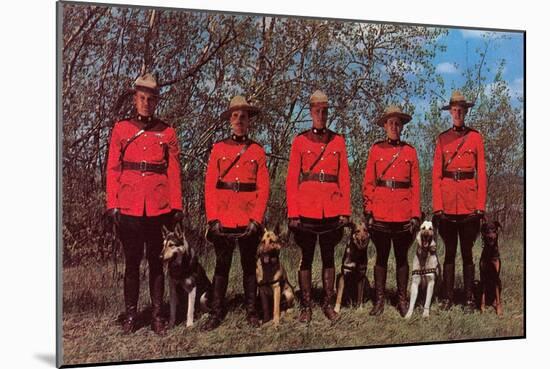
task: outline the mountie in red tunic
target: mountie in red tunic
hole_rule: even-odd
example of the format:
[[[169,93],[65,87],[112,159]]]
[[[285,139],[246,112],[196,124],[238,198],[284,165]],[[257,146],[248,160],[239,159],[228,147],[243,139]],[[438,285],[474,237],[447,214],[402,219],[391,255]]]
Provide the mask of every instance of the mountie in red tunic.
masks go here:
[[[220,220],[222,227],[233,228],[249,225],[250,219],[262,224],[263,222],[269,194],[269,175],[267,170],[265,153],[261,145],[251,140],[233,135],[233,136],[214,144],[210,156],[207,168],[205,182],[205,200],[207,221]],[[244,145],[249,145],[247,149],[241,155]],[[238,155],[241,158],[232,165]],[[220,178],[225,173],[224,177]]]
[[[373,217],[376,221],[391,222],[400,222],[409,221],[412,217],[421,217],[420,202],[420,183],[418,159],[415,148],[405,142],[388,140],[375,143],[371,148],[368,156],[363,185],[364,212],[372,212]],[[392,159],[397,155],[396,159],[392,163]]]
[[[122,214],[137,216],[155,216],[182,209],[182,194],[180,177],[179,148],[177,137],[174,129],[158,119],[153,120],[147,129],[137,135],[145,127],[144,123],[131,119],[118,121],[112,130],[107,163],[107,176],[106,187],[107,209],[118,208]]]
[[[304,217],[316,219],[328,218],[342,215],[351,216],[350,183],[348,161],[344,137],[329,130],[324,133],[327,137],[323,140],[321,135],[314,133],[314,128],[298,135],[292,143],[286,184],[287,194],[288,218]]]
[[[438,135],[434,157],[432,181],[433,212],[442,211],[447,214],[457,215],[474,213],[476,210],[485,211],[486,194],[487,184],[483,140],[481,134],[477,131],[468,127],[454,127]]]

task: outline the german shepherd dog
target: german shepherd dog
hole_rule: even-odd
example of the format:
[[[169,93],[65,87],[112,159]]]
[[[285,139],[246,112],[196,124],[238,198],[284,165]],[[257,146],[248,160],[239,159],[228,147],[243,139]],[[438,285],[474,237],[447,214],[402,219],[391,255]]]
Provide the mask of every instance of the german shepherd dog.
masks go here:
[[[364,298],[365,288],[368,292],[371,288],[366,274],[368,261],[367,249],[370,239],[367,228],[364,222],[360,222],[359,225],[352,223],[352,232],[349,243],[344,252],[342,261],[341,270],[337,277],[337,295],[335,307],[335,312],[339,312],[341,308],[345,287],[349,286],[348,290],[355,289],[357,293],[350,293],[350,295],[355,295],[357,304],[361,309]],[[352,300],[353,296],[347,296]]]
[[[197,254],[194,248],[189,245],[181,228],[180,224],[177,224],[173,232],[169,231],[165,226],[161,227],[164,240],[163,249],[161,253],[161,258],[167,266],[168,272],[170,296],[170,311],[169,328],[173,328],[176,320],[176,311],[177,305],[180,300],[178,297],[178,287],[182,288],[188,296],[187,307],[187,315],[186,326],[191,327],[194,322],[194,316],[196,300],[196,296],[199,296],[198,304],[200,309],[205,312],[209,310],[209,302],[212,290],[212,286],[203,267],[199,264]]]
[[[499,316],[503,314],[501,295],[502,286],[500,277],[500,273],[502,265],[499,252],[498,237],[498,233],[501,226],[498,221],[484,223],[481,228],[483,248],[480,260],[480,278],[481,296],[480,309],[483,313],[487,303],[491,303]]]
[[[263,317],[263,323],[270,321],[270,306],[272,303],[272,312],[273,322],[275,326],[279,325],[281,314],[281,304],[283,304],[283,308],[288,309],[292,307],[295,299],[294,291],[288,280],[287,274],[280,261],[279,256],[282,245],[276,232],[265,230],[257,250],[256,276],[262,305]]]
[[[413,312],[418,294],[419,286],[426,290],[426,295],[422,317],[429,317],[431,302],[434,292],[435,287],[441,273],[440,266],[437,256],[436,232],[431,221],[424,221],[421,226],[416,238],[417,249],[414,258],[413,258],[409,308],[405,318],[410,319]]]

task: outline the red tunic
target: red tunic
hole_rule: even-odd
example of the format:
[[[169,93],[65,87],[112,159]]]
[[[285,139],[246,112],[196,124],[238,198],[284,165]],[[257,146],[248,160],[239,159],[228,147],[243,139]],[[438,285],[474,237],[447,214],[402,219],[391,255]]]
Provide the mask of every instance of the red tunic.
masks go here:
[[[415,148],[408,144],[400,141],[393,145],[387,141],[376,142],[371,148],[368,157],[363,184],[364,212],[372,212],[374,219],[378,221],[389,222],[400,222],[409,221],[412,217],[421,217],[420,202],[420,182],[418,158]],[[387,181],[410,182],[410,188],[392,188],[376,185],[377,178]],[[380,177],[393,158],[399,151],[398,157],[386,171],[381,178]]]
[[[477,210],[485,211],[487,185],[483,139],[479,132],[467,127],[461,131],[452,128],[440,134],[437,140],[434,157],[432,181],[433,212],[442,210],[445,214],[471,214]],[[450,159],[465,135],[467,135],[464,143],[454,158],[444,170],[451,172],[476,172],[475,178],[456,180],[452,178],[443,177],[443,165]]]
[[[139,131],[144,127],[143,123],[132,120],[123,120],[116,123],[112,131],[108,155],[106,178],[106,195],[107,209],[118,208],[122,214],[137,216],[155,216],[170,212],[173,209],[182,210],[182,194],[180,177],[179,152],[179,145],[174,129],[158,119],[154,126],[139,136],[127,146],[123,160],[129,162],[139,163],[143,161],[153,164],[163,164],[168,160],[167,170],[163,173],[126,169],[122,169],[120,158],[121,151],[128,141]]]
[[[349,169],[345,142],[344,137],[328,130],[331,139],[326,143],[321,142],[312,131],[308,130],[297,136],[292,143],[286,184],[287,194],[288,218],[304,217],[318,219],[344,215],[342,216],[351,216],[350,186]],[[322,171],[325,175],[337,176],[337,182],[304,181],[300,182],[300,173],[309,172],[310,167],[320,154],[325,146],[327,146],[323,155],[311,172],[319,175]]]
[[[242,191],[238,192],[231,189],[220,189],[216,188],[219,177],[230,165],[241,150],[246,142],[238,142],[229,138],[214,144],[210,156],[206,173],[205,184],[205,201],[207,221],[218,219],[223,227],[233,228],[248,225],[251,219],[263,224],[269,193],[269,175],[267,170],[265,153],[261,145],[255,142],[251,144],[238,161],[223,178],[223,182],[246,184],[256,183],[256,191],[246,192]]]

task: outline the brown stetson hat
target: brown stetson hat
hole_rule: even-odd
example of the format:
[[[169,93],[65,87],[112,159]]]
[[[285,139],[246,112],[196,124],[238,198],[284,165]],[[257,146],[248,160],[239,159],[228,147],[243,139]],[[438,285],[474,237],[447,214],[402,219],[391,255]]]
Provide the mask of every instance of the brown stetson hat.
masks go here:
[[[220,115],[220,120],[228,120],[231,115],[233,111],[240,110],[247,110],[250,118],[260,113],[260,109],[256,107],[251,105],[246,101],[245,97],[239,95],[232,98],[230,102],[229,108]]]
[[[317,90],[311,95],[310,100],[310,105],[323,105],[327,107],[328,107],[328,98],[326,94],[322,91],[321,90]]]
[[[383,114],[375,123],[379,126],[383,127],[388,118],[394,117],[398,117],[400,118],[403,125],[407,124],[412,118],[409,114],[402,112],[400,107],[395,105],[389,105],[385,110]]]
[[[160,97],[159,92],[159,87],[155,78],[152,74],[148,73],[140,76],[135,80],[134,85],[134,91],[141,90],[153,93],[155,96]]]
[[[467,102],[466,99],[460,91],[453,91],[452,95],[450,99],[449,104],[442,107],[441,110],[450,110],[451,106],[454,105],[461,105],[467,108],[469,108],[475,105],[475,104],[471,102]]]

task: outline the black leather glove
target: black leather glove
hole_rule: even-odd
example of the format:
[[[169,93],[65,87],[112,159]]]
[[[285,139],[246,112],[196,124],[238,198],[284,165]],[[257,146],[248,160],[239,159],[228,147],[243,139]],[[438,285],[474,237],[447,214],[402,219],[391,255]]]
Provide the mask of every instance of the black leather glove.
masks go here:
[[[410,219],[409,224],[411,234],[416,234],[418,231],[420,227],[420,222],[419,218],[415,217],[414,217]]]
[[[299,228],[300,224],[300,218],[289,218],[289,222],[288,227],[291,231],[295,231]]]
[[[478,216],[481,223],[482,224],[486,222],[485,212],[482,210],[477,210],[473,213]]]
[[[339,215],[339,225],[344,226],[348,225],[350,222],[350,218],[349,216],[345,216],[341,215],[340,217]]]
[[[171,212],[171,215],[173,223],[176,224],[182,221],[184,217],[184,214],[182,210],[173,209]]]
[[[108,224],[111,225],[114,223],[114,224],[118,224],[120,220],[120,212],[118,208],[110,208],[112,209],[108,209],[105,214]]]
[[[434,212],[432,218],[432,222],[433,226],[437,229],[439,228],[440,223],[443,213],[443,211],[441,210]]]
[[[208,241],[213,243],[220,235],[221,233],[221,223],[219,220],[215,219],[210,221],[207,226],[206,238]]]
[[[254,220],[250,219],[250,221],[248,225],[244,234],[244,237],[250,237],[256,235],[260,235],[262,228],[261,224]]]
[[[367,227],[368,228],[372,226],[374,222],[374,218],[372,212],[368,211],[370,212],[364,212],[364,220],[365,224]]]

